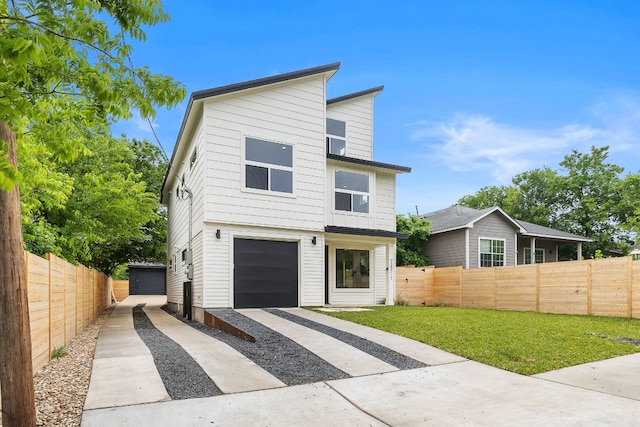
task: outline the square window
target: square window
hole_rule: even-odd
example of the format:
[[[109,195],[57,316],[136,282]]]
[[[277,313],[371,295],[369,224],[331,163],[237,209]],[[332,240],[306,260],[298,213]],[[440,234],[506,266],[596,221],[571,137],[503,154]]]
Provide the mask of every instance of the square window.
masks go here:
[[[356,288],[365,289],[370,287],[369,272],[369,250],[336,249],[336,288]]]
[[[286,144],[271,142],[247,137],[245,140],[245,187],[269,191],[285,193],[293,193],[293,146]]]
[[[346,144],[344,140],[336,138],[331,137],[327,137],[327,145],[328,153],[342,156],[346,155]]]
[[[271,183],[270,190],[280,192],[289,193],[293,193],[293,175],[291,171],[282,170],[276,169],[271,169]]]
[[[346,123],[343,121],[327,118],[326,121],[326,133],[332,135],[339,136],[344,138],[346,135]]]
[[[355,194],[353,196],[353,211],[356,212],[365,213],[369,213],[369,196],[367,195]]]
[[[504,255],[505,241],[498,239],[480,239],[479,246],[480,258],[479,256],[480,267],[504,266]]]
[[[351,211],[351,194],[347,193],[335,192],[335,208],[336,210],[347,211]]]
[[[246,165],[246,187],[260,189],[264,190],[268,190],[268,176],[269,172],[268,168],[250,165]]]

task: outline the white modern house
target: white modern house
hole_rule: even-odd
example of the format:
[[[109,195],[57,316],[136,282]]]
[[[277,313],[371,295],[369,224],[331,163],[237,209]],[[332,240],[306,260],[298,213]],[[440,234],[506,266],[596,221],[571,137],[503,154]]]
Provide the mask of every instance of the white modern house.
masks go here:
[[[205,310],[210,308],[293,307],[301,306],[394,304],[394,275],[396,238],[401,237],[395,230],[395,179],[397,174],[410,172],[411,168],[373,161],[373,100],[384,88],[378,87],[331,99],[326,99],[326,85],[340,66],[336,63],[192,93],[172,155],[162,191],[162,202],[168,207],[168,242],[167,295],[170,308],[177,311],[193,310],[194,319],[202,321]]]

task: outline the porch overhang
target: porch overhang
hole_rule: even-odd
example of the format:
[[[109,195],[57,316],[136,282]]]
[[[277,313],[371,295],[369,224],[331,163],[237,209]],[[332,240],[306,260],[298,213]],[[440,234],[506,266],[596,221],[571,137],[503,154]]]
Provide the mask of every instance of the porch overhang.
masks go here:
[[[337,226],[325,226],[325,233],[348,235],[360,236],[379,237],[395,239],[405,239],[408,237],[406,234],[385,230],[371,229],[357,228]]]

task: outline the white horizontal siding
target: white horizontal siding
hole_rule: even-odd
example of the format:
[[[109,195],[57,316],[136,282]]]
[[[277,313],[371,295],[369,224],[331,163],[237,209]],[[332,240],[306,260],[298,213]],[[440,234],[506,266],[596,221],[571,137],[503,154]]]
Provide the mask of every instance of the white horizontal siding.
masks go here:
[[[327,117],[346,122],[346,155],[352,157],[368,160],[373,160],[373,95],[356,98],[327,106]]]
[[[375,258],[376,262],[372,269],[375,273],[374,290],[376,304],[381,304],[386,302],[387,291],[386,280],[387,273],[386,268],[387,264],[386,255],[386,246],[377,246],[375,250]]]
[[[220,308],[233,306],[233,244],[234,238],[249,238],[271,240],[297,241],[299,249],[299,300],[301,305],[308,306],[319,306],[323,304],[324,288],[324,247],[322,234],[318,233],[257,227],[250,227],[217,223],[205,223],[205,232],[207,245],[204,249],[203,265],[205,281],[204,304],[205,308]],[[221,229],[221,236],[218,240],[215,235],[217,229]],[[311,242],[314,235],[317,240],[315,245]]]
[[[324,226],[324,160],[325,156],[324,119],[324,76],[316,76],[308,79],[265,88],[261,90],[227,97],[204,104],[204,139],[206,146],[207,168],[204,178],[206,196],[203,221],[295,229],[322,230]],[[246,136],[293,145],[294,158],[294,192],[292,196],[258,192],[243,188],[243,167],[242,148]]]
[[[375,206],[375,229],[378,229],[390,231],[396,231],[396,222],[395,218],[396,214],[395,205],[395,174],[389,174],[377,173],[376,177]]]

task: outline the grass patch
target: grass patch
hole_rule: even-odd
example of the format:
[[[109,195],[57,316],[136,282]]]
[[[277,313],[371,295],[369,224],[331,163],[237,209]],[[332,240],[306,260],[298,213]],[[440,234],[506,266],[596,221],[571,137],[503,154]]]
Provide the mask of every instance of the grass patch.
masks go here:
[[[51,355],[51,359],[55,359],[63,357],[67,355],[68,354],[64,347],[56,347],[52,350]]]
[[[640,347],[630,343],[616,341],[615,337],[640,340],[640,320],[634,319],[503,311],[444,307],[409,307],[387,306],[375,307],[373,311],[324,313],[331,316],[358,323],[404,336],[481,363],[526,375],[534,374],[632,353],[640,352]]]

